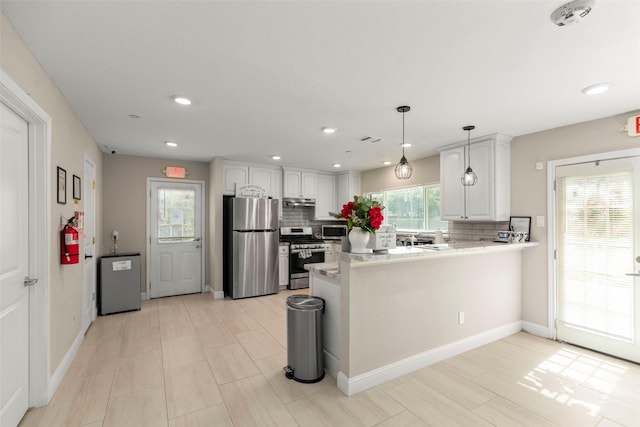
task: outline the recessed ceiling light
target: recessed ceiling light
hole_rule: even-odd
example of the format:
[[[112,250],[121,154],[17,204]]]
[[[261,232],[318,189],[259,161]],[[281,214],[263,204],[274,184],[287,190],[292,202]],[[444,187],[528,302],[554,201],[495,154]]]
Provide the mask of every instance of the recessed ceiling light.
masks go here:
[[[280,160],[281,158],[281,157],[277,155],[274,155],[270,157],[274,160]]]
[[[593,95],[603,93],[607,91],[611,88],[613,84],[608,82],[604,82],[596,84],[583,88],[581,92],[587,95]]]
[[[383,165],[390,165],[393,163],[390,161],[385,161],[384,160]]]
[[[412,144],[410,143],[404,143],[400,145],[402,146],[401,147],[407,148],[412,146]]]
[[[334,168],[338,168],[342,166],[340,165],[342,164],[336,163],[332,165]]]
[[[336,128],[326,127],[322,127],[321,129],[324,133],[329,134],[335,133],[337,129]]]
[[[189,105],[193,102],[191,100],[183,96],[174,95],[172,98],[174,101],[175,102],[181,105]]]
[[[179,145],[175,142],[171,141],[166,141],[165,144],[169,147],[176,147]]]

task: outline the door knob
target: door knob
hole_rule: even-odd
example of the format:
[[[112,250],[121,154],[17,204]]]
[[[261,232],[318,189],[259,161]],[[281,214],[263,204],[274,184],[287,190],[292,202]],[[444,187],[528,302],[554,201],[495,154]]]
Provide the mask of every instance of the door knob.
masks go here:
[[[636,262],[640,263],[640,256],[637,256],[635,260],[636,260]]]
[[[198,237],[193,240],[197,242],[198,242],[202,239],[199,237]]]
[[[30,286],[35,285],[38,281],[38,279],[32,279],[27,276],[25,276],[24,281],[24,286]]]

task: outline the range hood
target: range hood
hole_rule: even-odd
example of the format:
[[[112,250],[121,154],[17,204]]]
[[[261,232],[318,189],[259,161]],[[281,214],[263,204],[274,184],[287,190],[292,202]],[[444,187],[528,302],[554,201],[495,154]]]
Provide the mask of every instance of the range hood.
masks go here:
[[[288,207],[315,207],[316,204],[316,200],[311,198],[282,198],[283,206]]]

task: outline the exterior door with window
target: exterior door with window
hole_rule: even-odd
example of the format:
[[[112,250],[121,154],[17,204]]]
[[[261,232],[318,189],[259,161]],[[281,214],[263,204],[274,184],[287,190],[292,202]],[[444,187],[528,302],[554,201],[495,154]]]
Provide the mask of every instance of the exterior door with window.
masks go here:
[[[556,167],[556,263],[557,339],[640,363],[640,292],[638,272],[640,268],[640,156]]]
[[[153,298],[192,293],[203,292],[203,243],[202,239],[203,207],[202,201],[203,185],[198,182],[179,182],[156,180],[150,180],[150,244],[149,267],[150,297]]]

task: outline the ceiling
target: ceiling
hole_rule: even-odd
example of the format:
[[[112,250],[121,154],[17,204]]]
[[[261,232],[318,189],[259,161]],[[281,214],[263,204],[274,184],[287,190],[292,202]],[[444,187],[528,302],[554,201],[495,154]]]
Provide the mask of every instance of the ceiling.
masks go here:
[[[462,125],[475,124],[472,137],[498,132],[516,136],[640,109],[640,1],[599,0],[583,22],[565,27],[554,26],[549,15],[565,1],[235,1],[0,1],[0,6],[103,150],[130,155],[208,161],[217,155],[231,160],[333,170],[332,163],[342,164],[340,170],[366,170],[381,167],[384,159],[396,164],[401,156],[402,116],[395,108],[401,105],[412,106],[405,118],[406,157],[410,160],[437,154],[436,147],[466,139]],[[585,96],[580,89],[599,82],[613,82],[613,87],[603,95]],[[171,101],[174,94],[192,98],[193,104],[185,108]],[[383,139],[375,144],[359,141],[364,135]],[[338,128],[332,136],[321,132],[323,126]],[[163,142],[173,140],[180,145],[169,149]],[[270,158],[276,153],[283,158],[277,163]]]

